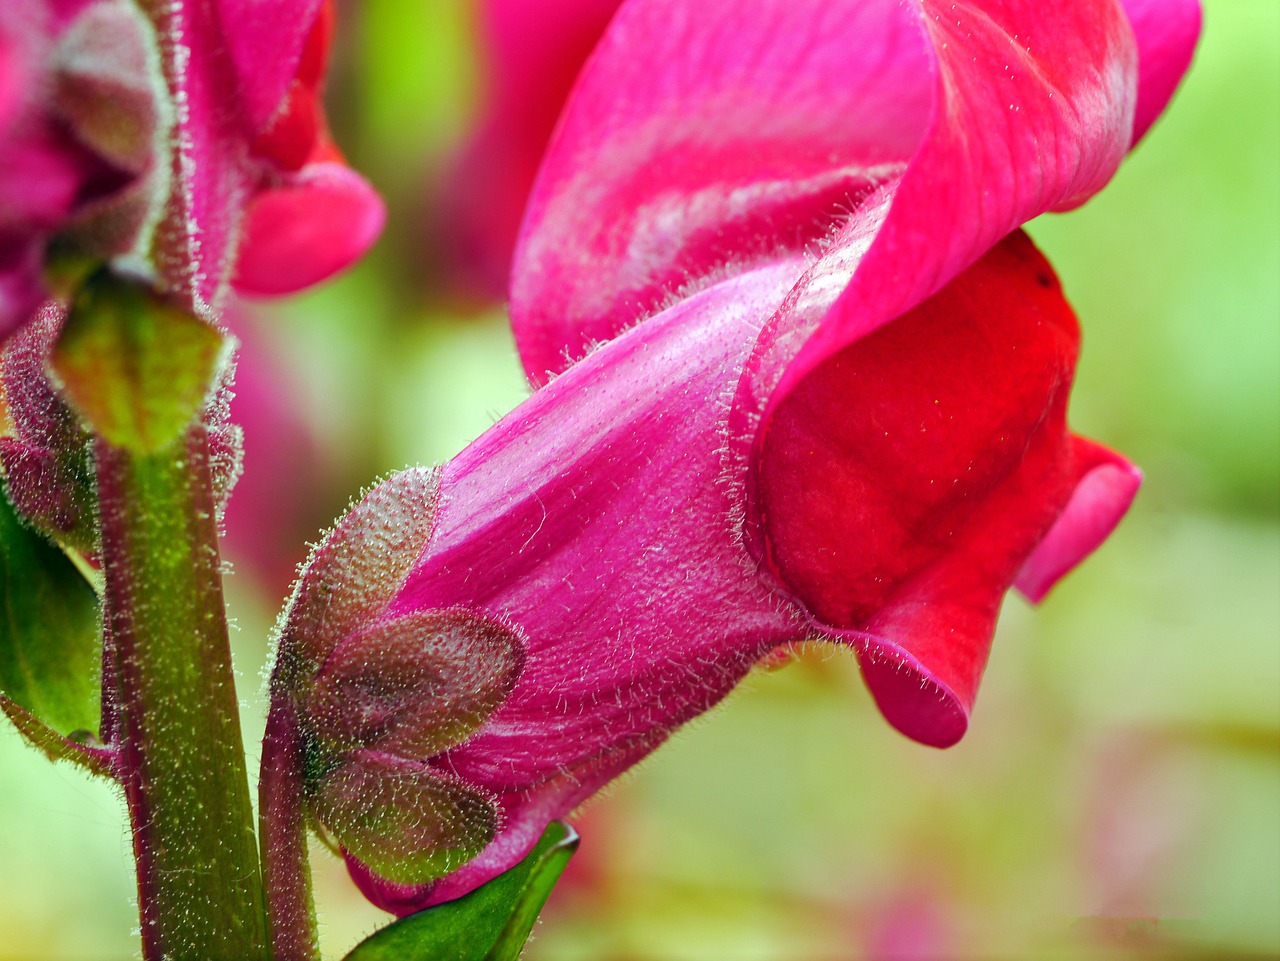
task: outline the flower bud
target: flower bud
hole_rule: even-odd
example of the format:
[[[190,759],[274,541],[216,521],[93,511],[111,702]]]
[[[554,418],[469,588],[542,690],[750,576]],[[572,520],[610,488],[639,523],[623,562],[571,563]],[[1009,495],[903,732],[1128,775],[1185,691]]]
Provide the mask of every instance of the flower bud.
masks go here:
[[[71,402],[90,427],[113,445],[145,453],[160,451],[180,435],[206,404],[220,366],[224,339],[215,329],[163,297],[145,281],[103,269],[88,279],[76,296],[53,352],[52,363]]]
[[[87,554],[96,550],[96,492],[87,445],[88,437],[74,412],[63,401],[48,376],[47,365],[65,313],[58,307],[49,305],[7,343],[0,357],[0,384],[12,424],[12,436],[0,437],[0,464],[10,499],[23,517],[46,534]]]

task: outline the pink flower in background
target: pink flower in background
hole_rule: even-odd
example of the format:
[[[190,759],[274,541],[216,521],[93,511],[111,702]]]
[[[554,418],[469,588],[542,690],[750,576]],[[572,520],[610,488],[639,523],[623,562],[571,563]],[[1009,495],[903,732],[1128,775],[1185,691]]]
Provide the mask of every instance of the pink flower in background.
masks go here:
[[[261,3],[238,0],[222,0],[224,23],[254,23],[258,29],[236,32],[232,52],[245,86],[247,112],[254,126],[253,155],[264,164],[249,206],[234,279],[236,289],[245,294],[269,295],[291,293],[325,279],[360,258],[379,235],[386,217],[382,202],[366,181],[347,166],[329,136],[320,96],[336,16],[334,0],[276,3],[265,12]],[[296,36],[298,25],[310,24],[293,72],[282,71],[275,44],[280,33]],[[264,64],[274,67],[273,84],[265,93],[258,78]],[[281,81],[288,82],[281,101],[274,93]],[[299,19],[303,7],[314,15]],[[264,12],[274,19],[263,23]]]
[[[343,164],[326,135],[319,95],[332,22],[332,7],[318,0],[211,0],[157,7],[153,24],[125,0],[34,0],[7,4],[0,11],[0,161],[7,171],[0,199],[0,337],[24,323],[47,293],[43,277],[53,244],[65,256],[104,260],[127,254],[150,262],[168,288],[183,293],[197,310],[217,313],[233,271],[241,291],[260,294],[289,292],[323,279],[361,255],[378,235],[385,212],[370,186]]]
[[[0,5],[0,167],[6,174],[0,182],[0,341],[29,319],[46,295],[43,279],[45,243],[72,219],[90,220],[120,196],[150,165],[150,135],[155,119],[147,87],[145,52],[135,19],[122,4],[69,0],[30,0]],[[129,215],[115,218],[124,237],[113,237],[119,253],[128,247]]]
[[[278,294],[298,290],[329,276],[362,255],[379,233],[385,216],[381,201],[365,181],[343,164],[328,138],[319,97],[333,24],[333,0],[206,0],[179,5],[160,15],[163,34],[199,39],[178,71],[174,61],[165,61],[171,84],[183,96],[183,109],[177,112],[175,168],[181,188],[174,200],[186,214],[184,233],[159,237],[157,260],[174,285],[191,289],[197,306],[217,309],[231,280],[243,294]]]
[[[308,415],[296,369],[289,362],[288,345],[267,337],[270,318],[252,316],[242,309],[231,309],[223,320],[240,341],[230,416],[242,429],[243,471],[235,483],[234,494],[226,506],[222,547],[238,570],[247,569],[264,596],[274,600],[285,594],[307,552],[307,540],[334,510],[333,501],[342,494],[333,492],[338,472],[332,454],[324,447],[318,423]]]
[[[462,149],[440,187],[438,216],[441,252],[447,266],[446,283],[493,301],[504,298],[520,219],[544,151],[565,100],[580,69],[618,7],[621,0],[557,0],[547,3],[530,3],[525,0],[483,0],[478,6],[482,61],[483,108],[477,128]]]
[[[537,393],[447,465],[438,480],[405,473],[374,491],[337,530],[304,575],[280,644],[304,723],[347,753],[311,786],[339,842],[377,855],[378,872],[348,853],[353,876],[374,902],[401,913],[463,894],[520,859],[549,819],[563,815],[722,698],[758,660],[794,640],[820,639],[853,647],[878,706],[898,730],[928,745],[949,746],[965,734],[1003,595],[1013,585],[1034,600],[1105,539],[1130,504],[1140,476],[1122,457],[1068,432],[1065,415],[1079,332],[1052,270],[1017,227],[1043,212],[1077,206],[1102,187],[1171,94],[1195,46],[1200,14],[1193,0],[1121,5],[1103,0],[1048,7],[1018,0],[980,3],[802,0],[626,3],[579,79],[540,172],[516,249],[511,308],[518,346]],[[414,753],[420,717],[408,678],[415,642],[434,653],[470,629],[496,652],[487,681],[479,640],[458,641],[479,666],[459,693],[467,724]],[[415,800],[414,830],[450,855],[423,872],[370,837],[387,792]],[[395,650],[395,684],[378,680],[372,637]],[[340,740],[328,732],[346,710],[369,726]],[[457,682],[430,666],[432,705]],[[371,788],[383,770],[395,789]]]

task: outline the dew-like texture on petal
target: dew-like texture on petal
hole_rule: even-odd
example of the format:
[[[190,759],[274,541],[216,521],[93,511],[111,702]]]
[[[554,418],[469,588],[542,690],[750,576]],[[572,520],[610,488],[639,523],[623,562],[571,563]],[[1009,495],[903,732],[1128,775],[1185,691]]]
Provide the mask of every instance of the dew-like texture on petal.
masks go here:
[[[366,180],[341,163],[313,163],[276,186],[264,188],[250,200],[234,282],[239,292],[252,295],[277,295],[291,293],[321,281],[346,268],[366,252],[379,235],[385,220],[385,205]]]
[[[581,357],[591,343],[609,338],[660,308],[676,291],[817,245],[870,187],[897,175],[918,146],[930,106],[932,71],[917,12],[895,0],[867,0],[858,4],[810,0],[707,0],[696,5],[674,2],[636,3],[621,8],[576,84],[530,201],[517,250],[511,293],[513,324],[526,370],[536,383]]]
[[[1138,47],[1139,65],[1138,96],[1132,140],[1135,145],[1140,140],[1165,108],[1189,66],[1200,33],[1202,16],[1199,0],[1119,0],[1132,25]]]
[[[516,235],[541,157],[575,78],[621,0],[559,0],[549,3],[530,3],[525,0],[484,0],[479,6],[479,29],[484,50],[482,73],[484,107],[477,128],[453,162],[440,190],[439,211],[441,254],[447,262],[449,283],[490,299],[505,299]]]

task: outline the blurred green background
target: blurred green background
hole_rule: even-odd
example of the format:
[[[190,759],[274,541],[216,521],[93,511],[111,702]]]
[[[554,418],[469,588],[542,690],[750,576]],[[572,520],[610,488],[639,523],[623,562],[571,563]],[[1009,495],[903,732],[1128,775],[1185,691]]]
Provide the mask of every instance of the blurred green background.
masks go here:
[[[1058,269],[1086,331],[1072,418],[1077,429],[1129,454],[1148,477],[1132,513],[1108,544],[1036,610],[1010,598],[969,735],[945,753],[910,744],[881,721],[848,656],[812,651],[784,670],[757,674],[720,709],[693,725],[582,813],[583,846],[526,955],[532,961],[816,961],[820,959],[1280,957],[1280,5],[1271,0],[1206,0],[1205,37],[1185,89],[1109,188],[1079,212],[1040,219],[1029,229]],[[316,446],[306,466],[315,501],[307,524],[313,535],[380,471],[449,457],[526,394],[501,311],[449,310],[430,291],[419,222],[425,190],[473,116],[477,70],[467,7],[459,0],[370,0],[345,7],[330,100],[338,143],[390,200],[388,236],[357,272],[262,315],[256,329],[307,413]],[[0,959],[125,959],[136,955],[131,863],[122,805],[109,788],[46,760],[0,732]],[[243,572],[229,579],[248,742],[262,727],[259,672],[282,589],[262,590]],[[315,862],[326,955],[334,958],[387,919],[357,896],[336,860],[320,851]]]

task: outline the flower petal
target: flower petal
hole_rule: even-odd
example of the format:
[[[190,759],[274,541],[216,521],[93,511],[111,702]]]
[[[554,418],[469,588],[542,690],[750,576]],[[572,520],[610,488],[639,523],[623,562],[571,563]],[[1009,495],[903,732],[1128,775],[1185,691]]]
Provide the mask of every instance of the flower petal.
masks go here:
[[[226,37],[226,47],[233,64],[250,131],[261,131],[279,108],[298,70],[304,47],[326,0],[216,0],[217,14]]]
[[[388,891],[380,902],[402,912],[453,896],[512,865],[535,843],[550,814],[565,812],[659,745],[673,729],[717,703],[768,650],[808,633],[798,611],[763,586],[737,532],[737,519],[723,477],[722,446],[727,396],[758,330],[804,265],[799,259],[714,286],[598,350],[540,391],[445,467],[436,529],[390,611],[390,617],[456,604],[498,618],[523,632],[524,670],[502,705],[472,737],[440,757],[441,766],[496,796],[504,824],[491,846],[436,891]]]
[[[1023,562],[1067,503],[1075,478],[1064,413],[1077,350],[1078,327],[1052,272],[1024,234],[1013,235],[922,305],[831,356],[771,411],[757,465],[757,502],[766,560],[783,588],[797,596],[817,623],[854,642],[865,655],[868,679],[889,720],[910,736],[941,745],[959,738],[977,687],[1001,600]]]
[[[249,202],[234,283],[239,292],[251,295],[279,295],[293,292],[321,281],[347,267],[365,253],[377,238],[385,221],[385,207],[380,197],[362,177],[341,163],[313,163],[279,185],[261,190]]]
[[[833,4],[828,0],[708,0],[692,5],[676,0],[623,5],[579,79],[539,175],[519,241],[512,281],[512,318],[526,370],[535,383],[664,305],[676,291],[694,289],[725,275],[804,250],[820,241],[870,187],[896,174],[916,150],[927,120],[934,80],[917,10],[893,0]]]
[[[1165,108],[1190,64],[1201,28],[1201,9],[1198,0],[1120,0],[1133,28],[1138,47],[1139,65],[1138,96],[1132,142],[1137,143]]]
[[[1054,525],[1023,564],[1016,581],[1017,589],[1035,603],[1041,600],[1056,582],[1102,544],[1122,519],[1136,495],[1142,479],[1141,471],[1120,455],[1088,440],[1073,438],[1079,475],[1069,501]]]

